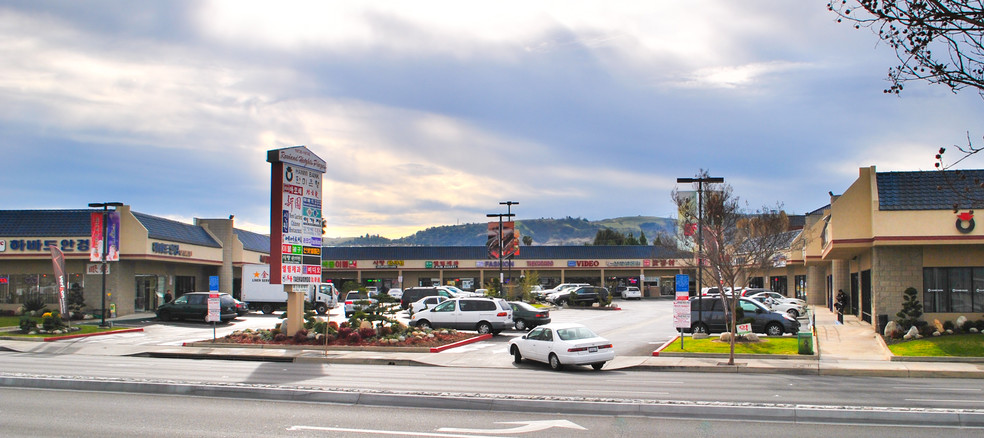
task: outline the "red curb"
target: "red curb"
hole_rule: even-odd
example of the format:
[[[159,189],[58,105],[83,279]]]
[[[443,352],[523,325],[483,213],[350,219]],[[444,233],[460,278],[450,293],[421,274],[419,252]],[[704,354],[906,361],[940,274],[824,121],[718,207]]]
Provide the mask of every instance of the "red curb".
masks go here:
[[[441,352],[445,350],[472,343],[493,338],[491,334],[486,334],[478,336],[442,346],[430,348],[430,352],[433,353]]]
[[[69,339],[112,334],[135,332],[141,332],[145,330],[142,328],[133,328],[131,329],[127,329],[111,331],[95,333],[83,334],[70,335],[42,338],[43,342],[48,342]]]
[[[658,357],[661,351],[662,351],[670,345],[674,343],[676,340],[680,338],[680,335],[677,335],[677,336],[665,343],[652,353],[652,356],[657,357]]]

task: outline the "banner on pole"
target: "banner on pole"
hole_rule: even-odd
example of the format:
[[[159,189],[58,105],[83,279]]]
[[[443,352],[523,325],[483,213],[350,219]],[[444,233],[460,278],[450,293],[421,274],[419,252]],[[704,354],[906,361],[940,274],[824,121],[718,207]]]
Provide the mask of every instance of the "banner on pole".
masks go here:
[[[49,245],[49,249],[51,253],[54,273],[57,279],[59,299],[59,309],[63,318],[69,318],[67,306],[66,293],[66,277],[65,260],[64,255],[61,250],[54,245]]]

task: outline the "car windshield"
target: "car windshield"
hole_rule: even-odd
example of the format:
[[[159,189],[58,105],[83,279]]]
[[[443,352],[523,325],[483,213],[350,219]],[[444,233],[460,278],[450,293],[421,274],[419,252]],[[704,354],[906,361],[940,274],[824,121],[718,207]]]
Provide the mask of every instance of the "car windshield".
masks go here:
[[[560,339],[566,341],[584,339],[586,339],[598,336],[589,329],[585,327],[573,327],[571,328],[557,329],[556,332]]]

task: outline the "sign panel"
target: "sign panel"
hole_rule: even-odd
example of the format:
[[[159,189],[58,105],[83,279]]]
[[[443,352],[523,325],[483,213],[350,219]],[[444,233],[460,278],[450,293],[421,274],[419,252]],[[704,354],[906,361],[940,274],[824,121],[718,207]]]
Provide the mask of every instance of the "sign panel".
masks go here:
[[[326,162],[303,146],[268,151],[268,161],[274,164],[273,194],[271,205],[272,210],[271,237],[271,268],[279,269],[281,274],[279,280],[270,283],[296,285],[317,284],[321,282],[322,263],[321,256],[323,226],[322,211],[322,180],[326,167]]]
[[[206,322],[221,322],[221,306],[220,301],[219,294],[213,293],[208,296],[207,303],[208,308],[206,316]]]
[[[673,319],[675,328],[689,328],[691,325],[691,308],[689,300],[675,300],[673,307]]]
[[[209,291],[216,292],[219,290],[219,277],[217,276],[210,276],[209,279]]]
[[[737,328],[736,333],[739,335],[743,335],[751,333],[752,329],[752,327],[750,323],[746,323],[744,324],[739,324],[735,327]]]

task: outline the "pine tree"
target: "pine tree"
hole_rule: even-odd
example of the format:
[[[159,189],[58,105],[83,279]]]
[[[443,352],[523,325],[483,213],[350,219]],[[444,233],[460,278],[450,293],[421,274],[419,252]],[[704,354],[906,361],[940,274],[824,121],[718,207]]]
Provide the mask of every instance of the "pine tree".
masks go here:
[[[914,287],[909,287],[904,292],[902,310],[895,315],[899,318],[897,322],[905,332],[913,326],[916,325],[922,315],[922,305],[919,301],[918,296],[918,292]]]

